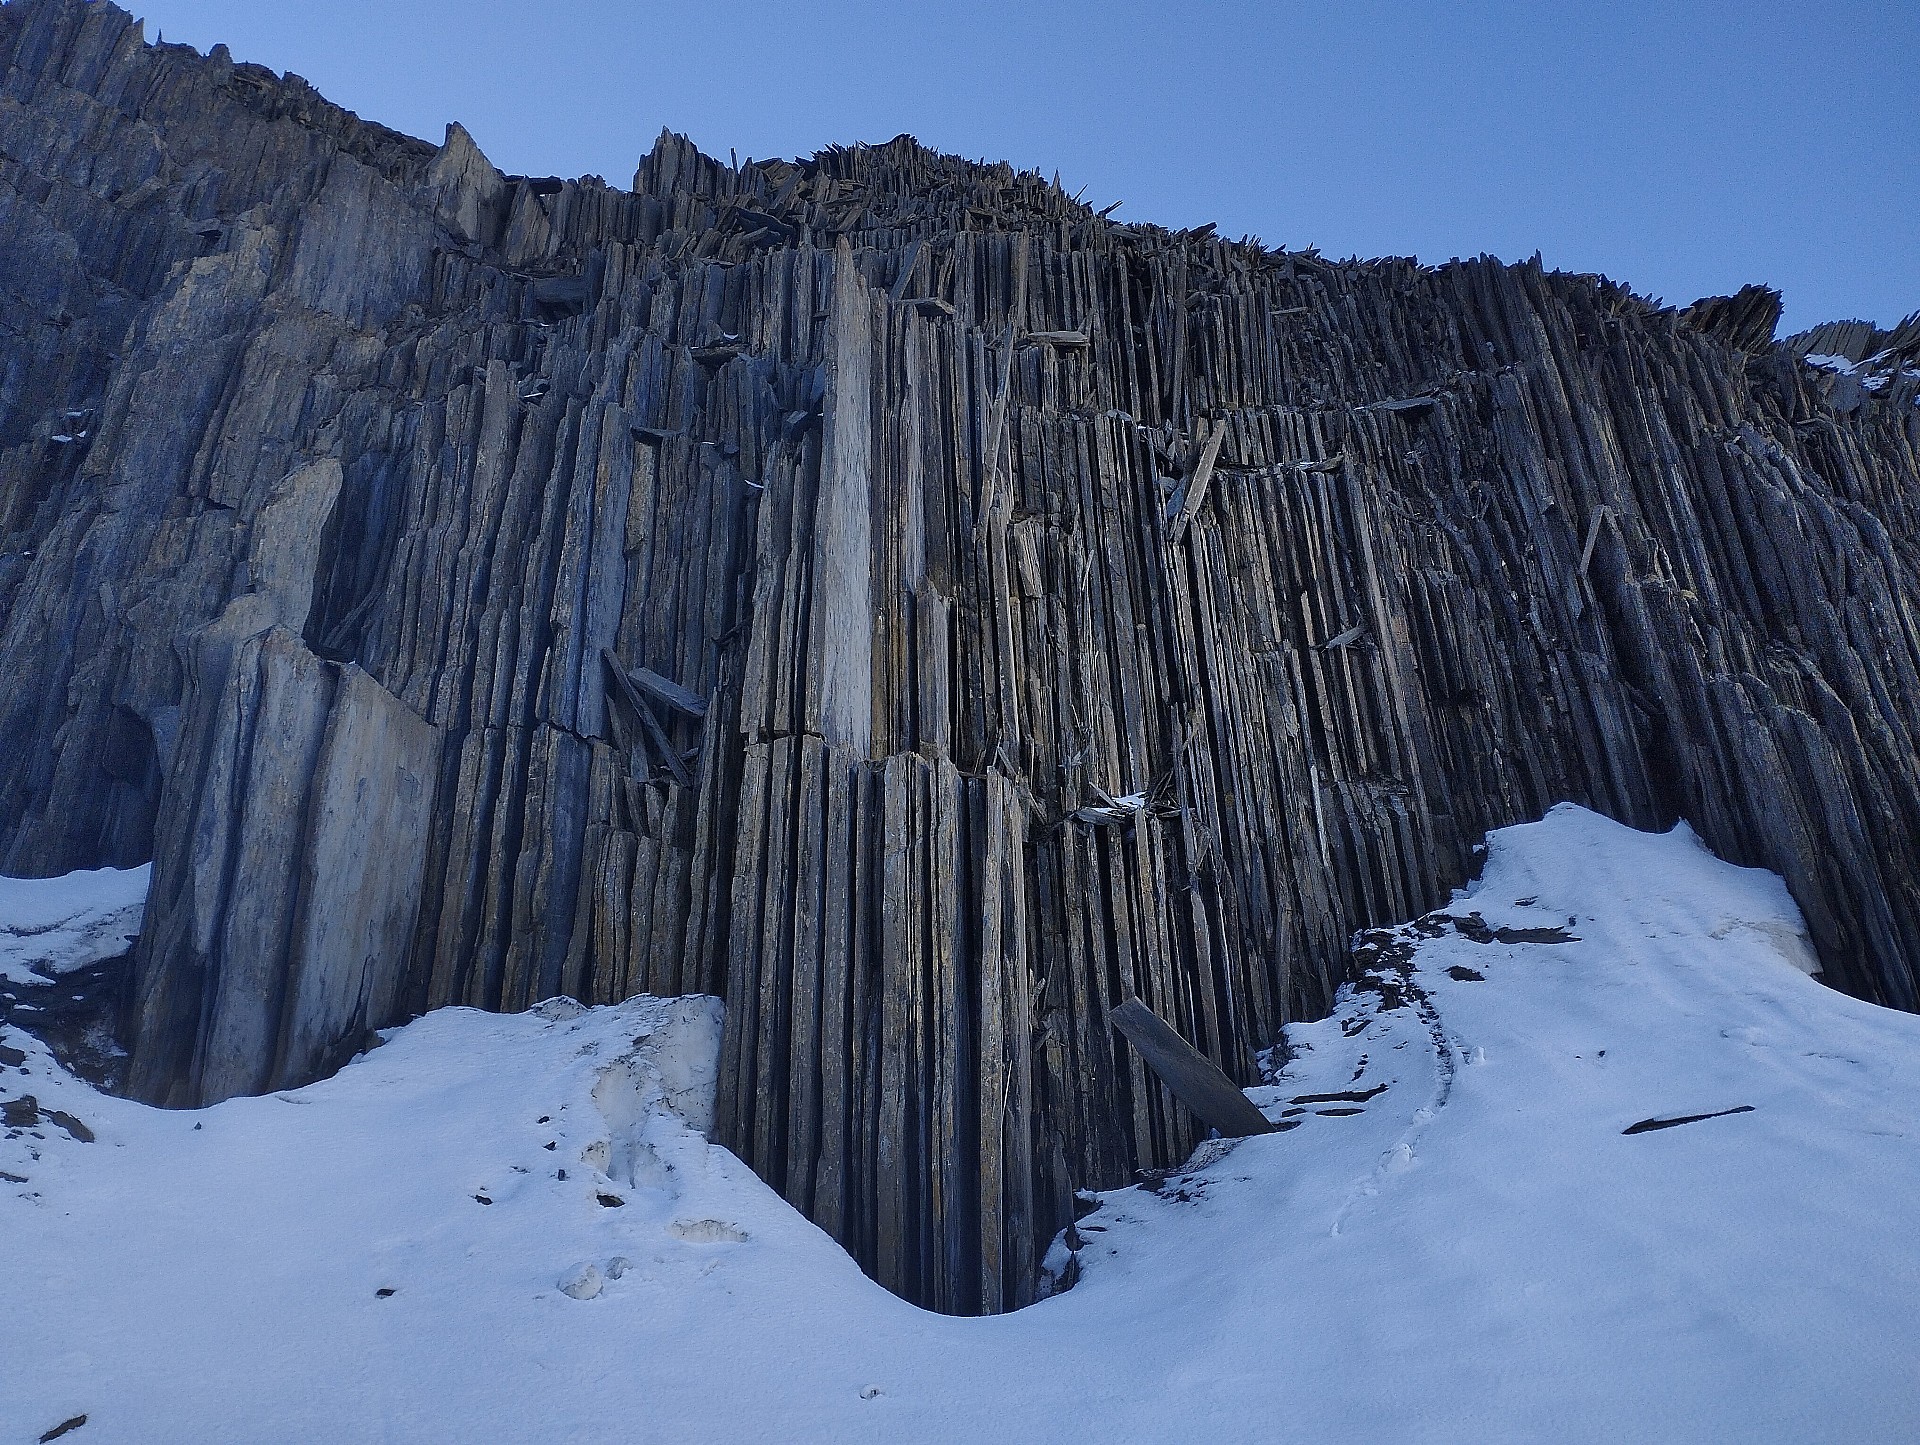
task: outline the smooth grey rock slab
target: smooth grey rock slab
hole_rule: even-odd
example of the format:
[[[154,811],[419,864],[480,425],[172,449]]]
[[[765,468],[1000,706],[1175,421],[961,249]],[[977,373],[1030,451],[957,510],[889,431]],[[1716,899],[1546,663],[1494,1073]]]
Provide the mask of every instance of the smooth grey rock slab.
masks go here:
[[[194,679],[188,702],[197,742],[184,752],[162,806],[161,836],[183,841],[157,870],[146,926],[135,954],[136,1003],[131,1093],[155,1102],[192,1105],[312,1080],[338,1066],[372,1030],[395,1021],[415,924],[440,739],[436,730],[356,667],[321,660],[282,624],[236,637],[271,613],[271,597],[247,593],[196,638]]]
[[[290,946],[290,990],[276,1069],[281,1084],[301,1083],[329,1071],[355,1050],[366,1031],[395,1022],[418,910],[440,741],[437,731],[355,666],[342,667],[307,801],[308,829],[300,864],[300,907]]]

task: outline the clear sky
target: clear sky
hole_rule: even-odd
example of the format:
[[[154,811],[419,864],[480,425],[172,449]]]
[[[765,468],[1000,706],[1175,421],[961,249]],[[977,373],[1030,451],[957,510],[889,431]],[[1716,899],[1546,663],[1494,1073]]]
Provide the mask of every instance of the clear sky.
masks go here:
[[[1188,0],[1008,0],[697,4],[612,0],[122,0],[157,34],[299,74],[359,114],[434,141],[458,118],[507,172],[599,175],[622,186],[662,126],[686,133],[709,154],[769,157],[910,132],[939,149],[1055,172],[1096,206],[1124,200],[1118,217],[1178,227],[1216,220],[1223,233],[1344,254],[1543,256],[1550,267],[1599,271],[1675,304],[1761,280],[1786,292],[1786,330],[1855,315],[1887,325],[1920,307],[1920,0],[1609,0],[1400,0]]]

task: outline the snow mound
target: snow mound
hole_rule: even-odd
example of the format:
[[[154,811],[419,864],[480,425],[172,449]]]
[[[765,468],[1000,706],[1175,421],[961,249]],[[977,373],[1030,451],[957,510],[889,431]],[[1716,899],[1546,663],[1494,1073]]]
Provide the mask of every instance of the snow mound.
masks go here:
[[[1356,979],[1330,1019],[1289,1029],[1280,1073],[1252,1095],[1277,1132],[1206,1145],[1185,1168],[1103,1195],[1052,1252],[1073,1264],[1074,1288],[1012,1317],[957,1321],[914,1310],[864,1279],[840,1250],[695,1129],[718,1017],[713,1000],[635,1000],[609,1009],[559,1005],[505,1018],[456,1008],[424,1017],[329,1081],[298,1091],[171,1114],[94,1093],[16,1030],[0,1083],[9,1122],[0,1151],[0,1423],[26,1439],[84,1413],[81,1442],[736,1440],[1872,1441],[1920,1438],[1920,1021],[1834,994],[1809,977],[1802,921],[1778,879],[1716,861],[1684,827],[1652,837],[1564,807],[1492,838],[1482,879],[1434,915],[1358,939]]]
[[[151,864],[125,870],[103,869],[44,879],[0,877],[0,981],[21,984],[35,983],[122,954],[140,928],[151,870]]]

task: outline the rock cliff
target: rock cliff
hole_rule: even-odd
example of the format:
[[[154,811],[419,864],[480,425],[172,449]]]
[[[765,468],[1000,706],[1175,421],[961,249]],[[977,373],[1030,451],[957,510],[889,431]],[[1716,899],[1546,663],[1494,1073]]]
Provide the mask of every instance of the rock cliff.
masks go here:
[[[709,992],[726,1000],[718,1134],[889,1287],[943,1311],[1001,1311],[1032,1298],[1037,1256],[1084,1186],[1114,1185],[1193,1146],[1195,1128],[1106,1025],[1109,1008],[1137,996],[1243,1083],[1283,1021],[1325,1011],[1355,929],[1423,913],[1472,872],[1471,840],[1571,799],[1642,827],[1687,817],[1722,855],[1780,871],[1806,914],[1831,984],[1902,1009],[1920,1004],[1920,591],[1920,336],[1877,334],[1874,386],[1819,368],[1774,338],[1778,298],[1758,288],[1674,311],[1603,279],[1493,262],[1344,261],[1109,220],[1040,178],[892,142],[732,168],[665,134],[624,191],[601,182],[500,175],[457,125],[438,148],[358,120],[292,76],[145,40],[123,11],[82,0],[9,0],[0,31],[0,871],[156,864],[127,1010],[134,1093],[177,1105],[292,1084],[335,1066],[371,1029],[431,1007]]]

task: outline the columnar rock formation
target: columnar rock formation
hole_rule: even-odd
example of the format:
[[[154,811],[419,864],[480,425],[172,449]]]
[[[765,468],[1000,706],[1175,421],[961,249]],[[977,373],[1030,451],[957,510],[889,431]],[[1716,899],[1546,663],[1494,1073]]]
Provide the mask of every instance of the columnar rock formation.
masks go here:
[[[1019,1305],[1077,1187],[1115,1185],[1192,1147],[1195,1128],[1107,1028],[1107,1009],[1136,995],[1242,1081],[1285,1020],[1325,1009],[1355,928],[1418,914],[1470,874],[1474,838],[1569,798],[1645,827],[1687,816],[1720,852],[1787,877],[1836,986],[1911,1009],[1920,957],[1919,407],[1903,365],[1875,392],[1847,386],[1771,340],[1778,299],[1757,290],[1676,313],[1599,279],[1494,262],[1346,262],[1109,220],[1036,176],[934,155],[909,140],[730,168],[664,135],[626,190],[498,173],[457,126],[438,149],[357,120],[293,77],[145,41],[121,11],[79,0],[11,0],[0,29],[0,868],[28,874],[156,858],[128,1014],[136,1093],[178,1105],[294,1082],[337,1064],[369,1029],[434,1006],[711,991],[727,1002],[719,1134],[892,1289],[950,1312]]]

